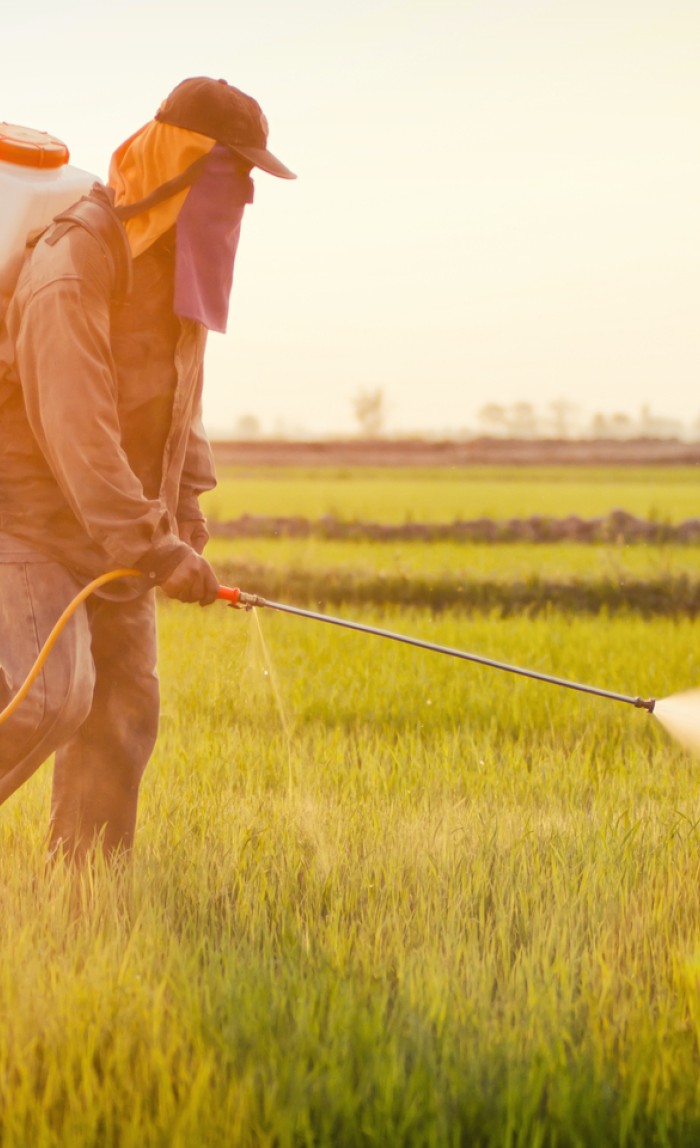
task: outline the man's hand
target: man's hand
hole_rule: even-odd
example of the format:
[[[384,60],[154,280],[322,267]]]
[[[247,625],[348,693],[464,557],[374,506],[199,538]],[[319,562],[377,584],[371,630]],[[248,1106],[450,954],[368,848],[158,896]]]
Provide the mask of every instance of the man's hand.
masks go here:
[[[216,600],[219,588],[219,581],[208,561],[192,550],[159,585],[167,596],[188,603],[197,602],[203,606],[210,604]]]
[[[180,539],[197,552],[201,555],[209,538],[209,533],[205,522],[201,519],[191,519],[193,520],[178,521],[178,532]]]

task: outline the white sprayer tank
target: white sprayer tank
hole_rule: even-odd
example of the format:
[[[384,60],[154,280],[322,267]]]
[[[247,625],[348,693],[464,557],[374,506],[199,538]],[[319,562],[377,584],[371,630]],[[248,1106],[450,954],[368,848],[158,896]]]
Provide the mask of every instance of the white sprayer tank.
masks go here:
[[[69,165],[69,150],[63,142],[45,132],[0,122],[0,318],[3,313],[15,286],[24,257],[27,238],[33,232],[48,225],[54,216],[74,203],[87,192],[98,177]]]

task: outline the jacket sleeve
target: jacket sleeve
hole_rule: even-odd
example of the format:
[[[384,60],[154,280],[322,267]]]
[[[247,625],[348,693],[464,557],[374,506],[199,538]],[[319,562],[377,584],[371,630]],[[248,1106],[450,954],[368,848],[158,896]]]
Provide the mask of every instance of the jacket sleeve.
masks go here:
[[[199,505],[199,495],[216,487],[216,479],[212,452],[202,419],[201,398],[189,432],[183,469],[180,481],[177,515],[178,523],[193,522],[205,523],[205,517]]]
[[[109,291],[105,289],[105,269],[96,250],[91,273],[68,274],[38,285],[25,304],[15,340],[16,359],[24,394],[25,405],[32,432],[66,500],[90,537],[107,552],[116,564],[134,566],[158,581],[164,579],[189,551],[172,531],[167,513],[158,501],[146,498],[122,448],[117,406],[116,374],[110,347]]]

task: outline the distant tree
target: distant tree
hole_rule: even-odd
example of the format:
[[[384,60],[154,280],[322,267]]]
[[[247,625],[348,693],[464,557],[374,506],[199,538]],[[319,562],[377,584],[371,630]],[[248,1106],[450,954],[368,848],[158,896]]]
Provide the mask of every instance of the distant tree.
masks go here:
[[[653,436],[655,432],[656,426],[658,421],[653,414],[649,404],[645,404],[640,408],[639,419],[639,433],[644,436],[648,435]]]
[[[381,436],[385,426],[386,410],[386,404],[384,392],[381,386],[373,389],[361,389],[352,400],[355,417],[359,426],[360,434],[368,438],[375,438]]]
[[[499,404],[491,402],[484,405],[477,413],[478,420],[485,428],[487,433],[493,433],[497,435],[502,435],[508,430],[508,421],[506,408]]]
[[[595,412],[591,420],[589,434],[595,438],[606,438],[610,433],[610,429],[607,416],[601,412]]]
[[[654,414],[649,405],[645,403],[640,410],[638,432],[641,436],[661,438],[683,437],[684,431],[683,424],[678,420],[661,415]]]
[[[254,439],[260,436],[260,423],[256,416],[249,414],[244,414],[237,419],[234,428],[234,436],[238,439]]]
[[[622,438],[629,438],[633,430],[633,421],[628,413],[622,412],[615,412],[610,416],[609,423],[610,433],[615,437]]]
[[[572,431],[572,426],[577,408],[575,404],[564,398],[560,398],[554,400],[549,403],[553,433],[558,438],[564,439],[569,437]]]
[[[509,410],[509,428],[514,437],[529,438],[535,437],[537,430],[537,417],[533,405],[525,401],[520,401],[513,404]]]

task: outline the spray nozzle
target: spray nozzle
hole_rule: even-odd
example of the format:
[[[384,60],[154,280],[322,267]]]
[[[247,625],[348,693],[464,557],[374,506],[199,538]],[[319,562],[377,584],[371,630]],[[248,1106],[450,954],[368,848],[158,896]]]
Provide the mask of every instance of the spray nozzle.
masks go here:
[[[267,604],[265,599],[255,594],[240,591],[238,607],[250,610],[255,607],[262,607]]]
[[[245,592],[236,587],[232,587],[220,586],[217,597],[222,600],[227,601],[232,608],[250,610],[257,606],[263,606],[267,605],[265,600],[257,595]]]

